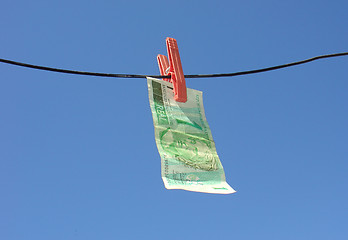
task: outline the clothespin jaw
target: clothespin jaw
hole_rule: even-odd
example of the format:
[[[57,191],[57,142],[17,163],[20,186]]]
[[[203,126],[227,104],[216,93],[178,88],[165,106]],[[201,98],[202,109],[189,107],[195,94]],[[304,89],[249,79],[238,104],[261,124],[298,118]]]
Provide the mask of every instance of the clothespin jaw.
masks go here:
[[[163,80],[171,82],[173,85],[174,96],[174,100],[181,102],[187,102],[187,95],[186,84],[183,71],[179,53],[177,42],[175,39],[167,37],[166,41],[167,49],[168,54],[169,62],[166,56],[158,54],[157,59],[161,75],[170,75],[171,79],[163,79]]]
[[[158,65],[160,70],[160,74],[163,76],[164,75],[168,75],[169,71],[169,65],[168,58],[164,55],[158,54],[157,57]],[[171,82],[171,79],[169,78],[163,78],[164,82],[165,81]]]

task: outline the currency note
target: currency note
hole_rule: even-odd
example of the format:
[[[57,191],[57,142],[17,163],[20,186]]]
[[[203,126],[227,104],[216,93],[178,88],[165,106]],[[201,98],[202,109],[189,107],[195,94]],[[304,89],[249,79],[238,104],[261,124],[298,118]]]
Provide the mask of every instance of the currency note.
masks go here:
[[[148,78],[149,99],[154,123],[155,134],[155,138],[158,150],[161,157],[161,170],[162,178],[167,189],[180,189],[200,192],[226,194],[233,193],[236,191],[228,185],[225,179],[225,174],[217,153],[210,129],[206,120],[202,99],[202,92],[192,89],[187,88],[187,102],[183,103],[174,101],[173,87],[171,83],[161,80],[152,78]]]

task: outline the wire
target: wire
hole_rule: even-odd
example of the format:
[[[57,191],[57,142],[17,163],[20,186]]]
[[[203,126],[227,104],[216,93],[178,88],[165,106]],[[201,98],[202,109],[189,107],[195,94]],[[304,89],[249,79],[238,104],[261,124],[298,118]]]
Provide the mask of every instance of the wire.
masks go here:
[[[6,63],[8,64],[20,66],[29,68],[42,70],[56,72],[71,74],[82,75],[95,76],[104,77],[125,78],[144,78],[148,77],[161,78],[170,78],[170,76],[165,76],[157,75],[151,76],[147,75],[127,74],[120,74],[106,73],[88,72],[72,70],[61,69],[48,67],[35,65],[24,63],[9,60],[5,59],[0,59],[0,62]]]
[[[90,72],[71,70],[61,69],[42,66],[35,65],[3,59],[0,58],[0,62],[13,65],[35,69],[56,72],[71,74],[81,75],[96,76],[103,77],[126,78],[144,78],[148,77],[159,78],[170,78],[170,76],[156,75],[149,75],[127,74],[101,73],[95,72]],[[275,70],[285,68],[310,62],[321,59],[328,58],[343,56],[347,56],[348,52],[341,52],[343,53],[338,53],[318,56],[303,60],[286,64],[270,67],[259,69],[237,72],[232,73],[212,74],[203,74],[189,75],[185,75],[185,78],[205,78],[226,77],[230,77],[244,75],[253,74]]]
[[[244,75],[253,74],[270,71],[279,69],[293,66],[303,64],[317,60],[326,58],[330,58],[335,57],[344,56],[348,55],[348,52],[342,52],[344,53],[339,53],[324,55],[318,56],[304,60],[276,66],[265,68],[245,71],[232,73],[214,74],[210,74],[190,75],[185,75],[185,78],[199,78],[218,77],[230,77]]]

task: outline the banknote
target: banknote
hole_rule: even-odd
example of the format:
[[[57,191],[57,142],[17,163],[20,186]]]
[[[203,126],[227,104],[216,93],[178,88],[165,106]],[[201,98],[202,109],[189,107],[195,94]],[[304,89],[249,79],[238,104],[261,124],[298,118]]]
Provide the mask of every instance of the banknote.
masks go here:
[[[206,120],[202,99],[202,92],[192,89],[187,88],[187,102],[183,103],[174,101],[173,87],[171,83],[161,80],[152,78],[148,78],[149,100],[153,118],[156,144],[161,158],[161,173],[166,189],[181,189],[191,191],[210,193],[228,194],[236,192],[226,183],[224,170],[217,154],[215,146],[210,129]]]

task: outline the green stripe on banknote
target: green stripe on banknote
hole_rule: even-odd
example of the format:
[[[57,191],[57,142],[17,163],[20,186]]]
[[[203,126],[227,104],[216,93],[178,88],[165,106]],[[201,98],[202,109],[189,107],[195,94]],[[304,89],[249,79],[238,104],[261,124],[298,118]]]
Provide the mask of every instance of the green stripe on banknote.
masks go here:
[[[153,92],[153,96],[156,113],[158,122],[158,124],[163,125],[168,125],[169,123],[166,111],[164,106],[162,92],[162,86],[160,83],[153,81],[152,80]]]

